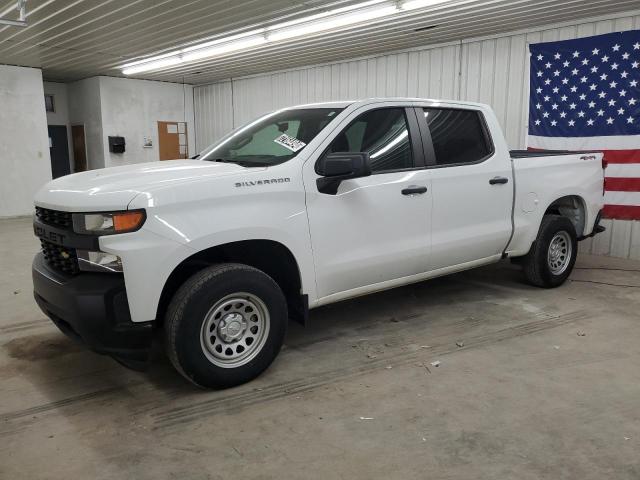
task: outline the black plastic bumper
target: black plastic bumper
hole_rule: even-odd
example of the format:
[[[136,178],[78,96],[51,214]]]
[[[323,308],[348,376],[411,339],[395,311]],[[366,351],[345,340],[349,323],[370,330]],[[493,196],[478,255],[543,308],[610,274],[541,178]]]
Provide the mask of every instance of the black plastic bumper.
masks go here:
[[[593,237],[598,234],[603,232],[607,229],[599,224],[602,218],[602,210],[600,210],[597,215],[592,231],[590,234],[579,237],[577,240],[580,241]]]
[[[32,269],[35,300],[44,313],[55,323],[62,332],[75,340],[79,340],[95,352],[108,355],[129,367],[139,369],[144,368],[148,360],[152,337],[152,322],[136,323],[131,321],[123,275],[107,273],[83,273],[73,276],[65,275],[51,269],[44,260],[42,253],[38,253],[34,259]]]

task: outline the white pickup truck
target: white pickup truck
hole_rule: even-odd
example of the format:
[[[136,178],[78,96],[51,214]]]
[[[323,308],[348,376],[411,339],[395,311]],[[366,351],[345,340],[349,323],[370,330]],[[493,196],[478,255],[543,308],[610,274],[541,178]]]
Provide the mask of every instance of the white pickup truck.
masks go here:
[[[511,258],[522,263],[526,280],[540,288],[562,285],[573,268],[579,240],[597,233],[603,201],[603,162],[601,153],[509,152],[494,112],[484,104],[416,99],[372,99],[298,106],[272,112],[227,135],[194,159],[146,163],[79,173],[53,180],[35,195],[34,231],[43,244],[32,265],[35,301],[62,331],[134,368],[146,364],[154,328],[164,327],[168,355],[179,372],[199,386],[221,388],[245,382],[265,371],[280,351],[289,318],[304,322],[311,308]]]

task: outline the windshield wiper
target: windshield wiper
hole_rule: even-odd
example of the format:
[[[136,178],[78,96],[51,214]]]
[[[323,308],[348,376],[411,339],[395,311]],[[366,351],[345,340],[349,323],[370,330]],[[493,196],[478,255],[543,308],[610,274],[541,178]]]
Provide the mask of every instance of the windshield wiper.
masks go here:
[[[255,162],[245,161],[237,159],[228,159],[219,158],[215,159],[211,159],[207,161],[209,161],[223,163],[234,163],[247,168],[256,167],[269,166],[267,165],[259,164],[255,164]]]

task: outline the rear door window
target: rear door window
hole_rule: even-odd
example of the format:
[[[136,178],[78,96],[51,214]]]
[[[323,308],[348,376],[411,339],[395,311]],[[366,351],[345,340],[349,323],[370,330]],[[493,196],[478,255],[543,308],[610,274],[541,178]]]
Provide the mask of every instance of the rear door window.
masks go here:
[[[429,129],[433,145],[437,165],[452,165],[467,164],[479,162],[488,157],[492,152],[492,145],[485,128],[484,121],[479,112],[472,110],[437,108],[425,108],[424,113]]]

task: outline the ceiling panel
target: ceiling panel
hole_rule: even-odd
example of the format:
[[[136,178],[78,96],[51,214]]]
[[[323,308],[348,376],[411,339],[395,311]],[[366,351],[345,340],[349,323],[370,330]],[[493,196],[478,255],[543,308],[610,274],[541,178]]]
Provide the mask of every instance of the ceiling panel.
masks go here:
[[[121,76],[119,68],[122,64],[214,38],[315,13],[328,8],[357,3],[362,0],[268,0],[28,0],[27,28],[0,26],[0,63],[42,68],[46,80],[70,81],[97,75]],[[140,74],[133,77],[200,84],[227,78],[344,59],[504,32],[559,22],[578,22],[585,18],[637,9],[637,0],[452,0],[438,6],[409,12],[350,28],[272,44],[243,52],[159,71]],[[17,13],[9,11],[15,2],[0,0],[0,13],[14,19]],[[425,27],[435,28],[415,31]]]

